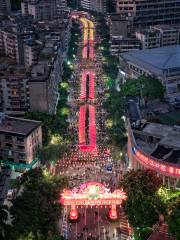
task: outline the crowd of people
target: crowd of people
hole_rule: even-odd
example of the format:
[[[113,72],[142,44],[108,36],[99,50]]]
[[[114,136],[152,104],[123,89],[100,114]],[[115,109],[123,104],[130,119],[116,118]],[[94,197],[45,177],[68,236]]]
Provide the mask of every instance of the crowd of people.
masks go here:
[[[69,117],[69,132],[72,144],[68,146],[71,150],[70,153],[64,155],[64,157],[57,162],[55,168],[55,172],[65,174],[69,180],[70,189],[76,188],[81,184],[85,182],[99,182],[101,183],[112,192],[117,188],[119,175],[117,173],[117,168],[111,156],[111,149],[109,149],[107,143],[108,139],[106,133],[105,121],[107,114],[103,107],[103,103],[105,99],[105,93],[107,90],[103,77],[101,58],[102,56],[100,52],[96,52],[94,59],[82,59],[82,51],[84,46],[82,42],[79,46],[79,50],[75,62],[74,72],[69,82],[70,87],[71,89],[69,93],[69,101],[68,103],[71,107],[71,111]],[[69,235],[71,240],[99,240],[104,239],[108,240],[114,238],[115,240],[115,236],[110,229],[110,223],[107,216],[108,210],[108,206],[103,208],[92,206],[87,207],[79,206],[78,208],[79,218],[77,223],[69,223]],[[90,104],[96,107],[96,132],[97,140],[95,149],[91,152],[84,152],[80,150],[78,139],[79,109],[82,104]],[[81,95],[81,81],[82,71],[85,69],[93,70],[95,74],[95,88],[94,99],[90,99],[86,98],[82,100],[80,97]],[[110,163],[111,168],[109,171],[107,167]],[[89,132],[87,128],[85,132]],[[89,137],[87,133],[85,137]]]

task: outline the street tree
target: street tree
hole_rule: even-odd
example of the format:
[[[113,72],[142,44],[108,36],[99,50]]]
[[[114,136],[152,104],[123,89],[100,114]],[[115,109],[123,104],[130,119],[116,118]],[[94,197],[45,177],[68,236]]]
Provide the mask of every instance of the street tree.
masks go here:
[[[61,136],[57,134],[55,135],[53,135],[49,144],[46,146],[42,148],[40,156],[41,162],[43,164],[45,164],[49,162],[55,162],[59,160],[60,158],[61,160],[66,152],[66,155],[69,151],[68,145],[69,141]]]
[[[169,227],[169,231],[171,234],[176,236],[176,240],[180,240],[180,199],[178,198],[177,197],[176,201],[175,201],[169,205],[169,215],[167,219],[168,227]]]
[[[124,96],[136,96],[143,97],[149,99],[154,99],[163,98],[164,94],[164,88],[161,82],[158,80],[150,76],[140,76],[140,77],[136,79],[128,80],[122,85],[122,91]]]
[[[18,195],[16,199],[13,200],[13,204],[10,211],[12,218],[12,233],[11,240],[25,239],[48,240],[49,236],[57,235],[57,223],[61,214],[61,206],[59,202],[60,192],[61,194],[62,189],[68,186],[68,182],[66,178],[61,176],[54,177],[47,171],[37,168],[23,174],[21,179],[22,189],[22,193]]]
[[[114,84],[113,84],[111,89],[108,92],[107,97],[103,105],[103,106],[106,110],[108,114],[108,117],[106,123],[105,121],[106,126],[106,130],[108,135],[109,135],[109,144],[113,146],[123,148],[126,142],[126,131],[124,121],[122,117],[123,117],[123,110],[124,100],[123,100],[121,92],[118,92],[115,88]]]
[[[8,217],[8,207],[5,205],[0,205],[0,239],[4,240],[7,238],[5,238],[7,233],[8,227],[7,223]]]
[[[124,204],[125,211],[128,217],[131,226],[135,229],[151,227],[159,220],[159,215],[165,213],[165,206],[159,195],[157,194],[158,190],[162,184],[161,178],[157,177],[156,173],[150,170],[132,170],[125,174],[123,178],[120,182],[120,186],[122,186],[127,194],[127,200]]]

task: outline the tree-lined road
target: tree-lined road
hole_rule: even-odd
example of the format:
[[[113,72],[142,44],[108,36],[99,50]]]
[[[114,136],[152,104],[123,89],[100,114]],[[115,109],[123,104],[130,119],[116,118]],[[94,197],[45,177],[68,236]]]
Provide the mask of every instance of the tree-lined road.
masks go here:
[[[79,13],[71,16],[80,22],[83,35],[82,36],[82,40],[79,46],[77,57],[75,64],[73,77],[70,82],[73,89],[71,96],[71,100],[73,103],[71,111],[71,115],[74,121],[70,123],[71,129],[75,139],[74,146],[72,146],[73,151],[69,155],[65,156],[63,160],[56,165],[56,172],[60,171],[68,177],[70,184],[70,189],[78,187],[81,183],[92,181],[101,182],[113,192],[116,188],[118,183],[119,177],[117,170],[114,165],[110,150],[105,145],[106,140],[105,121],[107,115],[105,109],[103,109],[103,103],[105,96],[106,87],[102,75],[103,73],[100,52],[94,50],[95,41],[98,39],[95,32],[95,24],[87,14],[85,18]],[[109,221],[108,216],[109,206],[102,207],[90,206],[86,208],[77,205],[78,212],[80,217],[77,223],[72,223],[67,226],[68,236],[69,239],[96,239],[100,240],[115,239],[128,239],[129,233],[129,229],[126,220],[121,216],[121,226],[120,228],[120,221],[113,223]],[[106,166],[111,166],[112,170],[108,171]],[[67,212],[64,215],[64,220],[67,220]],[[119,216],[124,214],[119,210]],[[121,227],[124,229],[121,233]]]

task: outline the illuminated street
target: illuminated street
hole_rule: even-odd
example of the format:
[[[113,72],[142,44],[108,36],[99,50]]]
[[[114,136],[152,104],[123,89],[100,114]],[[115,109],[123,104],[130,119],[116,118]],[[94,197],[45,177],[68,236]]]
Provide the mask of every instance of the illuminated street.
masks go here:
[[[106,136],[104,133],[106,113],[102,106],[104,95],[105,87],[102,76],[101,56],[98,51],[95,55],[94,47],[96,39],[95,24],[89,16],[84,17],[82,12],[72,14],[73,19],[79,22],[81,26],[82,36],[78,51],[78,58],[74,66],[75,71],[74,78],[71,82],[73,90],[71,97],[73,121],[70,122],[70,128],[73,135],[74,143],[69,154],[59,161],[54,169],[54,173],[61,173],[66,175],[69,179],[70,187],[74,193],[83,183],[88,184],[96,184],[100,183],[111,192],[116,191],[117,186],[123,166],[115,166],[114,162],[111,156],[111,150],[104,146],[106,142]],[[64,236],[69,239],[97,239],[101,240],[110,239],[128,239],[130,231],[127,221],[119,204],[117,204],[118,195],[115,195],[116,203],[114,206],[111,198],[103,207],[103,204],[89,203],[85,204],[77,203],[73,205],[69,203],[64,209],[63,219],[59,222],[62,224],[61,231]],[[109,217],[112,213],[112,218],[121,219],[112,222]],[[68,224],[69,217],[75,220]],[[100,201],[101,198],[98,192],[96,194]],[[90,191],[97,191],[90,188]],[[116,208],[114,213],[113,210],[114,207]]]

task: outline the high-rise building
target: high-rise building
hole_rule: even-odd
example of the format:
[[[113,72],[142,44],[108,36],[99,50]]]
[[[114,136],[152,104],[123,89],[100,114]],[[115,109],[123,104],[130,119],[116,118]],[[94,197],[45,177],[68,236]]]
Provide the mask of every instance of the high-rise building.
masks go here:
[[[61,16],[61,13],[66,10],[67,6],[67,0],[22,0],[21,5],[22,13],[23,17],[25,15],[29,15],[33,16],[34,19],[38,21],[51,20],[52,20]]]
[[[0,53],[3,55],[15,60],[16,63],[20,64],[24,64],[24,57],[23,44],[25,40],[33,38],[35,34],[33,31],[33,25],[31,28],[31,19],[30,21],[25,18],[21,17],[16,19],[16,16],[15,18],[11,17],[8,21],[4,21],[4,23],[0,28]]]
[[[126,0],[117,0],[116,11],[118,13],[123,17],[127,19],[132,21],[134,27],[142,27],[151,25],[166,24],[175,24],[180,23],[180,1],[178,0]]]
[[[106,0],[81,0],[80,3],[81,7],[88,10],[97,11],[95,12],[103,13],[107,12],[107,5],[108,1]]]
[[[91,0],[80,0],[80,6],[85,9],[90,10],[91,8]]]
[[[10,13],[11,9],[11,7],[10,0],[0,0],[0,16],[6,15]]]
[[[107,11],[107,0],[95,0],[91,1],[91,6],[92,10],[100,13],[106,13]]]
[[[67,8],[67,0],[56,0],[56,6],[57,16],[61,16],[62,12],[66,10]]]
[[[7,114],[19,116],[24,114],[24,113],[28,111],[29,107],[28,100],[29,102],[28,87],[28,78],[25,73],[21,73],[13,72],[11,68],[12,73],[5,70],[3,71],[1,70],[2,77],[1,75],[0,78],[0,113],[1,111]]]

